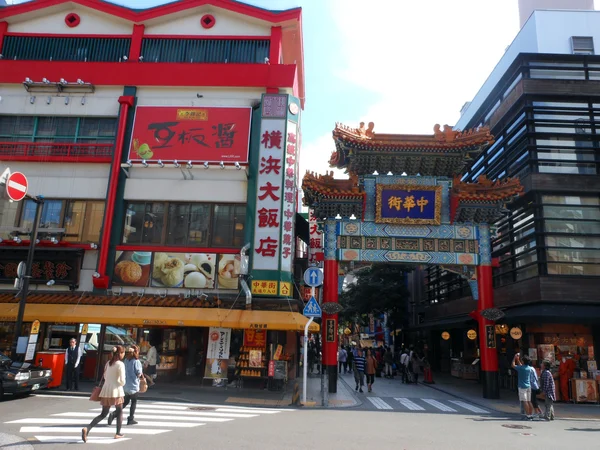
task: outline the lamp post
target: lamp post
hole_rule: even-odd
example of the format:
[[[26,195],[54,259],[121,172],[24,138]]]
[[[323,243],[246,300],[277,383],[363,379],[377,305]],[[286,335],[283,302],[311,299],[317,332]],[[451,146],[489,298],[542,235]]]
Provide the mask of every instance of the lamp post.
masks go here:
[[[14,337],[11,349],[11,359],[14,361],[17,357],[17,346],[21,331],[25,309],[31,276],[36,240],[37,238],[38,226],[42,212],[44,201],[42,197],[27,196],[27,198],[35,202],[36,206],[35,216],[32,227],[28,252],[25,270],[25,274],[22,279],[20,295],[19,308],[15,328]]]

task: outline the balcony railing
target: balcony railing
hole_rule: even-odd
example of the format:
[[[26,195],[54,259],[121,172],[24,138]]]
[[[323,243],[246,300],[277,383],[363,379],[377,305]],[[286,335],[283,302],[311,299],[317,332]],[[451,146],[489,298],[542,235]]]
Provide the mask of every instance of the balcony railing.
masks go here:
[[[114,144],[110,143],[59,143],[37,142],[0,142],[0,159],[7,160],[40,161],[67,161],[71,160],[74,162],[110,162],[112,159]]]

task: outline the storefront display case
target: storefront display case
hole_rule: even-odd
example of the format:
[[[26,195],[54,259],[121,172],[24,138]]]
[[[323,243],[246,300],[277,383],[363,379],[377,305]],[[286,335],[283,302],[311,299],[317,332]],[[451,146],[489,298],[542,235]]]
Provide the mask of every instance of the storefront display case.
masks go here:
[[[267,362],[265,352],[263,348],[255,347],[247,347],[245,346],[240,349],[239,357],[236,366],[236,370],[239,374],[240,377],[247,378],[254,378],[258,379],[262,378],[266,378]]]

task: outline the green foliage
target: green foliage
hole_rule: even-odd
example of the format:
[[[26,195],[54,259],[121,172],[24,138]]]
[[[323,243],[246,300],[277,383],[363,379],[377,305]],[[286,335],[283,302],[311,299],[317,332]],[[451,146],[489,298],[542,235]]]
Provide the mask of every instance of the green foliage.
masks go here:
[[[356,273],[357,279],[356,283],[351,285],[340,297],[340,302],[344,308],[341,318],[348,322],[354,322],[358,319],[363,326],[368,325],[368,314],[372,313],[376,314],[387,313],[390,328],[400,328],[408,322],[407,311],[407,303],[409,296],[409,292],[406,287],[405,274],[413,269],[401,265],[393,264],[375,264],[360,270]]]

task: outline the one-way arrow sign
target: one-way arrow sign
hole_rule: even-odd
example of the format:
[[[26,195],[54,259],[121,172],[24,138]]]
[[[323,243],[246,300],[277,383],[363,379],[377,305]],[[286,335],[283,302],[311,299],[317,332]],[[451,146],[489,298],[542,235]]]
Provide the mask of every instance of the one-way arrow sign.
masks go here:
[[[310,317],[317,318],[322,316],[322,312],[321,308],[316,300],[314,296],[312,296],[305,306],[303,311],[303,315],[310,318]]]
[[[307,286],[314,287],[320,286],[323,282],[323,272],[319,268],[313,267],[307,269],[304,273],[304,281]]]

